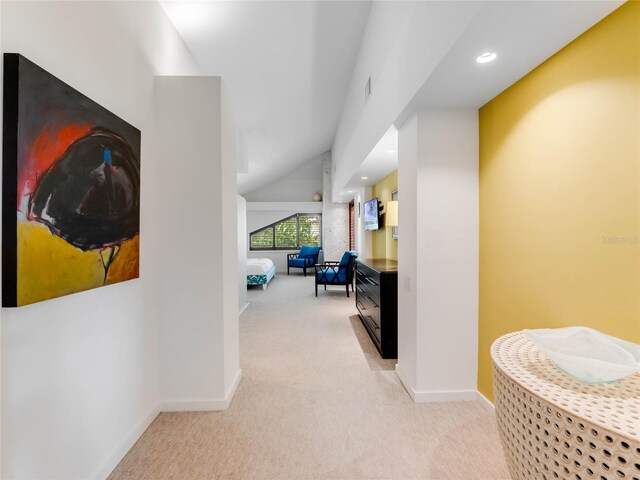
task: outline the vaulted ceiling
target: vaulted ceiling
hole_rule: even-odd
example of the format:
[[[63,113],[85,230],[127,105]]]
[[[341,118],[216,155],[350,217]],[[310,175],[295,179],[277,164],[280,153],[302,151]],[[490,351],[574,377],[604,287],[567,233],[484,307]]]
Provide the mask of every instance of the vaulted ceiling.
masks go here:
[[[240,143],[241,159],[238,177],[238,191],[242,194],[255,190],[284,176],[332,147],[356,61],[360,62],[361,43],[372,36],[363,38],[368,18],[381,10],[400,18],[410,3],[375,2],[374,8],[369,1],[270,1],[160,0],[165,11],[206,75],[221,76],[226,86],[241,134]],[[473,14],[454,42],[443,51],[437,51],[438,41],[432,41],[418,46],[440,59],[418,91],[385,92],[393,97],[406,97],[406,103],[377,111],[376,120],[384,130],[403,119],[412,109],[435,107],[478,107],[524,75],[617,7],[622,1],[483,1],[460,3]],[[391,129],[375,148],[376,138],[366,138],[362,131],[368,124],[359,116],[347,129],[347,134],[366,143],[349,155],[351,179],[345,178],[338,188],[342,200],[349,197],[348,189],[371,184],[394,168],[397,163],[395,149],[389,146],[397,142],[395,129]],[[397,27],[406,19],[385,17],[376,30],[375,41],[386,44],[375,53],[383,56],[397,41]],[[473,59],[484,49],[499,52],[500,59],[490,66],[479,67]],[[441,27],[451,31],[445,20],[436,19]],[[365,65],[370,66],[372,58],[365,58]],[[453,0],[447,7],[455,8]]]
[[[278,178],[331,148],[342,105],[369,12],[370,3],[357,1],[335,2],[309,1],[292,2],[162,1],[162,6],[206,75],[221,75],[227,88],[238,126],[242,134],[242,147],[248,159],[247,172],[238,174],[238,189],[240,193],[251,191]]]

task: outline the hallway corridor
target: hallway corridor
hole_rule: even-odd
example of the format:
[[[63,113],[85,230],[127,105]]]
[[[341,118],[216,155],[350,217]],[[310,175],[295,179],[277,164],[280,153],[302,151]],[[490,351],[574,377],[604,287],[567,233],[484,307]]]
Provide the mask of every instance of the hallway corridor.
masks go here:
[[[249,289],[250,305],[240,318],[242,380],[228,410],[218,412],[162,413],[153,423],[112,474],[110,479],[159,479],[163,478],[204,479],[232,478],[241,479],[423,479],[497,480],[509,478],[494,420],[475,402],[439,404],[414,404],[402,386],[394,371],[395,360],[381,360],[357,316],[353,296],[347,299],[342,288],[323,290],[314,298],[313,276],[277,274],[265,292],[260,287]]]

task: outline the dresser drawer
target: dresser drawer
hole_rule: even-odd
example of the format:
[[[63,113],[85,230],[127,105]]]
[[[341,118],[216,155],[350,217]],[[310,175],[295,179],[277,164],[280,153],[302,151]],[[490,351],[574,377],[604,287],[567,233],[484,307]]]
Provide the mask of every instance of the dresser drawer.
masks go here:
[[[367,298],[378,307],[380,306],[380,285],[373,285],[369,283],[360,281],[356,281],[356,292],[363,297]]]
[[[360,284],[370,292],[370,296],[379,300],[380,296],[380,280],[379,275],[376,277],[367,276],[364,272],[356,271],[356,284]]]
[[[377,336],[380,337],[380,310],[376,303],[367,294],[363,295],[360,291],[356,291],[356,305],[361,317],[367,322],[369,327],[375,331]]]
[[[374,318],[369,316],[363,317],[361,316],[364,325],[369,334],[369,336],[372,340],[377,349],[380,350],[381,346],[381,342],[382,340],[380,327],[375,323]]]
[[[397,263],[389,260],[370,259],[356,261],[356,275],[355,279],[356,299],[356,306],[363,325],[367,331],[373,343],[383,358],[397,358]],[[378,270],[376,266],[383,268]]]
[[[356,273],[360,273],[362,277],[364,277],[378,285],[380,284],[380,273],[377,271],[361,263],[356,263]]]
[[[362,285],[356,285],[356,304],[357,308],[362,315],[371,315],[374,309],[374,307],[370,302],[366,291]]]
[[[376,310],[371,307],[366,300],[359,303],[358,308],[359,315],[363,324],[368,332],[371,338],[378,349],[381,349],[381,331],[379,321],[380,321],[380,317]]]

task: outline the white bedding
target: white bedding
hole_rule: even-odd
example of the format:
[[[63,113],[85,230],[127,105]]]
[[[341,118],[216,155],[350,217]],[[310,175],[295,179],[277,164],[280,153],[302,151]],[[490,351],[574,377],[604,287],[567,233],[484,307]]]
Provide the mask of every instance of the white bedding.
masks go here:
[[[267,258],[247,258],[247,275],[265,275],[274,265],[272,260]]]

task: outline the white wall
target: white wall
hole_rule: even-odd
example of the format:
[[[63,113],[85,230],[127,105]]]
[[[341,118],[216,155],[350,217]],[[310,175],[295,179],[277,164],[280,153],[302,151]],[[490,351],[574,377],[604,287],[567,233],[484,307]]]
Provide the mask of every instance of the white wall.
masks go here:
[[[331,194],[333,181],[333,168],[331,152],[326,152],[323,156],[323,242],[324,260],[335,261],[340,260],[345,251],[349,250],[349,224],[348,203],[333,203]]]
[[[355,173],[361,163],[383,135],[396,120],[447,52],[481,8],[484,2],[373,2],[344,104],[332,149],[334,161],[337,165],[332,192],[335,198]],[[370,76],[372,84],[372,93],[366,105],[364,99],[364,86]]]
[[[242,311],[247,305],[246,265],[246,262],[248,250],[247,219],[247,203],[244,197],[238,195],[237,201],[238,205],[237,209],[238,241],[238,273],[239,311]]]
[[[422,111],[411,117],[399,131],[399,189],[402,193],[399,224],[403,226],[399,242],[399,354],[397,370],[407,389],[416,401],[475,400],[477,365],[478,317],[478,111],[473,110],[436,110]]]
[[[398,130],[398,191],[402,193],[402,200],[399,204],[398,214],[402,232],[398,239],[398,361],[396,365],[396,371],[409,391],[417,385],[417,324],[419,320],[416,309],[418,292],[416,291],[418,250],[417,225],[419,220],[417,204],[418,200],[418,184],[417,180],[418,164],[418,115],[414,113]]]
[[[306,202],[312,201],[313,195],[317,192],[322,194],[322,184],[323,180],[322,173],[322,155],[310,161],[283,177],[259,189],[249,192],[244,195],[248,202],[293,202],[295,201]]]
[[[142,183],[140,279],[16,309],[2,309],[2,478],[85,478],[106,476],[158,412],[158,368],[156,287],[158,278],[166,274],[156,259],[168,253],[158,251],[156,233],[170,230],[173,224],[153,204],[159,195],[156,168],[158,161],[154,147],[153,76],[157,74],[200,74],[199,68],[157,2],[1,2],[1,51],[20,53],[142,130]]]
[[[168,229],[157,235],[156,240],[165,254],[162,265],[164,274],[158,286],[158,299],[160,375],[160,395],[163,410],[204,410],[226,408],[234,382],[239,380],[237,321],[238,316],[237,261],[235,254],[228,254],[237,250],[237,196],[235,186],[235,138],[223,96],[221,77],[188,77],[164,76],[156,78],[157,145],[159,153],[158,177],[162,192],[156,201],[158,207],[171,222]],[[188,167],[175,159],[189,158]]]
[[[249,258],[270,258],[276,267],[276,275],[286,275],[287,269],[287,254],[292,253],[296,253],[300,250],[294,250],[272,251],[268,250],[262,251],[249,251],[249,241],[248,237],[251,232],[255,231],[289,216],[299,213],[322,213],[322,202],[247,202],[247,254]],[[293,269],[291,272],[297,274],[302,273],[302,269]]]
[[[355,221],[355,246],[360,258],[371,258],[373,250],[372,247],[372,232],[364,230],[364,216],[363,212],[364,204],[367,200],[371,198],[372,187],[363,187],[354,191]]]
[[[238,140],[235,119],[225,81],[221,80],[221,175],[219,181],[219,195],[213,200],[220,202],[221,214],[221,223],[216,226],[222,238],[222,250],[204,253],[218,259],[216,268],[223,281],[221,292],[222,296],[222,319],[224,354],[224,395],[221,402],[216,398],[212,404],[203,406],[204,409],[223,409],[228,407],[241,378],[239,351],[239,323],[238,314],[239,292],[237,288],[240,278],[237,259],[234,254],[238,245],[238,223],[237,166]],[[205,218],[208,213],[212,211],[211,205],[204,203],[200,211],[196,211],[197,218]],[[214,311],[209,309],[203,315],[210,316]],[[215,193],[216,183],[211,184],[212,179],[208,179]],[[196,168],[192,175],[201,175]]]

